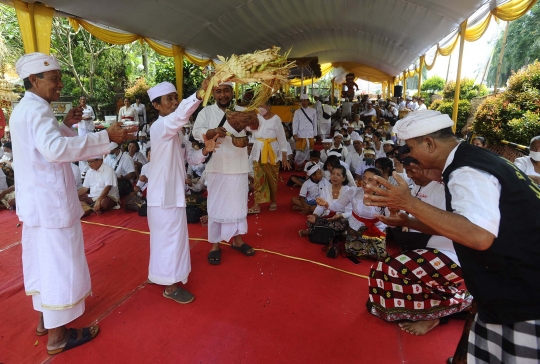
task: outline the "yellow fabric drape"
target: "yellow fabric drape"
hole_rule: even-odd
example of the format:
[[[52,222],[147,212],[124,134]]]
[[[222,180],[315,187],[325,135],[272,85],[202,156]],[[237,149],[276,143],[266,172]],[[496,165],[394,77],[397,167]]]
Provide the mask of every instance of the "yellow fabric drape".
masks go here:
[[[491,14],[488,14],[485,19],[479,22],[475,25],[471,27],[466,29],[465,34],[465,40],[469,42],[473,42],[478,40],[479,39],[480,39],[487,29],[490,23],[492,16]]]
[[[347,72],[355,73],[355,77],[360,78],[364,80],[377,83],[381,83],[385,81],[392,76],[382,71],[366,65],[358,63],[352,62],[336,62],[331,64],[335,68],[343,68]]]
[[[314,83],[317,82],[332,70],[332,63],[323,63],[325,64],[321,64],[321,77],[319,78],[315,78],[313,81]],[[296,87],[300,87],[301,85],[301,80],[299,79],[295,79],[290,81],[289,86]]]
[[[437,58],[438,52],[436,52],[431,65],[428,65],[426,61],[425,64],[425,66],[427,70],[431,70],[434,66]],[[424,54],[424,58],[425,60],[425,56]]]
[[[270,138],[265,139],[263,138],[257,138],[258,141],[263,142],[263,147],[261,151],[261,164],[264,164],[269,163],[273,165],[277,164],[276,163],[276,156],[274,151],[271,145],[271,143],[277,141],[277,138],[270,139]]]
[[[181,98],[183,94],[183,60],[184,52],[183,48],[178,46],[174,45],[172,47],[175,67],[176,79],[176,85],[178,96],[179,94]]]
[[[23,42],[25,53],[39,52],[47,54],[50,54],[50,45],[52,26],[52,20],[55,10],[54,8],[51,8],[39,3],[26,3],[20,0],[14,0],[13,2],[16,12]]]
[[[512,21],[517,19],[522,16],[530,10],[537,0],[512,0],[492,10],[491,13],[498,18],[505,21]]]
[[[140,36],[133,34],[126,33],[122,33],[102,28],[101,28],[86,21],[81,19],[76,19],[77,23],[91,34],[97,38],[107,43],[112,44],[120,45],[129,44],[141,38]]]

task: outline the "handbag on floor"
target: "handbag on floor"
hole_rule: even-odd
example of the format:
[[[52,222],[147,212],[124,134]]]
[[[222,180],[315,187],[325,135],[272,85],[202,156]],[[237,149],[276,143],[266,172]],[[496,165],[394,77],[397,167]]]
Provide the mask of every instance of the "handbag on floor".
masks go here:
[[[368,258],[378,260],[384,259],[388,255],[386,251],[386,238],[384,235],[378,236],[370,236],[363,233],[368,229],[364,227],[356,231],[349,227],[347,234],[347,240],[345,244],[345,250],[347,255],[353,256],[362,259]]]
[[[432,235],[419,232],[406,232],[402,231],[402,227],[398,227],[392,228],[388,227],[386,231],[387,237],[387,241],[396,243],[400,247],[401,251],[405,251],[417,249],[425,249]]]
[[[186,213],[187,223],[199,223],[200,219],[203,215],[203,211],[198,207],[194,205],[190,205],[186,206]]]
[[[334,240],[336,235],[335,231],[330,228],[322,226],[314,226],[309,229],[309,241],[315,244],[325,245],[326,246],[330,244]]]
[[[142,206],[145,205],[145,201],[140,197],[134,194],[130,195],[128,195],[125,200],[125,211],[128,212],[140,212]]]

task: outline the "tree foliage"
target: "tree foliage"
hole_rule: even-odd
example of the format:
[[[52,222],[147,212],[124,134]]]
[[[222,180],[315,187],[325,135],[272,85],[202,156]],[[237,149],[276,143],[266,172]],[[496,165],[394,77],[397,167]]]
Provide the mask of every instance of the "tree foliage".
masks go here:
[[[196,92],[204,79],[203,69],[196,65],[192,64],[185,60],[183,62],[183,93],[182,98],[186,98]],[[176,78],[174,62],[173,58],[158,56],[156,63],[155,83],[167,81],[175,85],[176,85]]]
[[[508,87],[505,92],[486,98],[477,111],[473,125],[473,129],[476,133],[484,136],[493,143],[504,140],[527,145],[532,137],[540,135],[540,62],[536,61],[514,75],[508,80]]]
[[[445,79],[439,76],[435,75],[427,79],[423,82],[422,83],[421,87],[421,91],[426,91],[426,92],[430,91],[432,93],[436,93],[443,90],[445,85]]]
[[[507,36],[507,41],[500,74],[498,88],[505,84],[514,71],[516,72],[523,67],[540,58],[540,1],[533,6],[529,12],[517,20],[510,23]],[[486,80],[487,83],[490,87],[494,85],[495,81],[499,57],[501,51],[503,38],[503,31],[500,36],[495,45],[494,52]]]
[[[22,38],[18,24],[16,14],[14,8],[0,4],[0,78],[5,78],[5,74],[8,70],[8,66],[16,63],[17,59],[21,57],[24,53]]]
[[[484,96],[488,94],[487,88],[483,85],[475,84],[475,81],[473,79],[463,78],[460,83],[460,100],[471,100],[476,97],[480,97]],[[446,100],[453,100],[454,98],[455,89],[456,85],[455,81],[450,81],[445,84],[443,91],[443,98]]]

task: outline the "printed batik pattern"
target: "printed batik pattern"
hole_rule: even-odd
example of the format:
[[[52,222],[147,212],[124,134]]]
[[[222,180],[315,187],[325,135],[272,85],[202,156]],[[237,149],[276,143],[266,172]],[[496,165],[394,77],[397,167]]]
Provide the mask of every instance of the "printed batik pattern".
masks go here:
[[[400,254],[387,257],[383,260],[373,264],[369,278],[369,295],[368,308],[371,313],[387,321],[406,320],[417,321],[438,319],[461,311],[469,306],[472,301],[472,297],[465,289],[458,289],[463,280],[460,266],[438,250],[426,248],[408,251]]]

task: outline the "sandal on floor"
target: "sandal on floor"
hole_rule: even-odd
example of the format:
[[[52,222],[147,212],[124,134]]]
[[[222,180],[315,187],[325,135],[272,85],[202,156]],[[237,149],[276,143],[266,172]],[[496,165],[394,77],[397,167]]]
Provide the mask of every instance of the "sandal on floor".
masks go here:
[[[212,265],[216,265],[220,264],[221,258],[221,250],[213,250],[208,253],[208,258],[207,256],[208,263]]]
[[[169,294],[168,295],[164,289],[163,296],[166,298],[171,299],[181,304],[187,304],[191,302],[195,299],[194,295],[188,291],[180,287],[178,287],[175,291]]]
[[[46,329],[43,331],[38,331],[36,328],[36,335],[42,337],[40,336],[44,336],[48,334],[48,329]]]
[[[274,211],[277,210],[277,204],[274,203],[270,205],[269,209],[270,211]]]
[[[254,209],[250,208],[247,210],[247,214],[258,214],[262,211],[259,209]]]
[[[60,348],[52,350],[47,350],[49,355],[55,355],[77,347],[82,345],[90,341],[96,337],[99,332],[99,326],[93,326],[96,330],[93,335],[90,332],[90,326],[83,329],[82,335],[80,339],[77,339],[77,329],[72,328],[68,329],[70,331],[70,335],[68,340],[66,344],[63,348]]]
[[[255,254],[255,250],[252,247],[245,243],[244,243],[239,247],[238,247],[232,244],[230,245],[232,249],[233,249],[247,256],[252,256]],[[251,252],[248,251],[252,250],[251,251]]]

